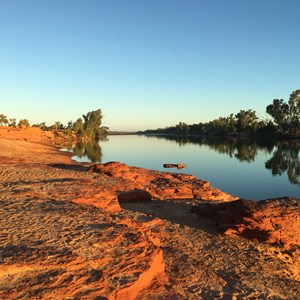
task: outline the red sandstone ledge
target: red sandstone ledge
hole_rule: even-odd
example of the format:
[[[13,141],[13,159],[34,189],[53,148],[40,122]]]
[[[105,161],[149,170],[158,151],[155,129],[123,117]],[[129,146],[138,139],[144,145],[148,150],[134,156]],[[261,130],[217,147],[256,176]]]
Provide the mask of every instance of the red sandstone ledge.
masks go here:
[[[122,180],[122,184],[117,186],[120,188],[116,192],[119,203],[124,202],[143,202],[152,200],[187,199],[199,200],[199,204],[191,209],[201,217],[209,218],[215,221],[219,231],[228,235],[238,235],[249,239],[281,245],[286,249],[295,252],[299,252],[300,248],[300,199],[290,198],[285,198],[271,199],[258,202],[250,200],[239,199],[236,197],[212,187],[208,181],[198,179],[192,175],[155,171],[126,165],[119,162],[110,162],[108,163],[95,165],[89,168],[87,172],[94,172],[118,179]]]
[[[95,165],[89,168],[88,172],[94,172],[107,175],[108,176],[121,179],[125,182],[130,189],[141,189],[150,193],[153,199],[193,199],[204,200],[229,201],[237,200],[238,197],[231,195],[216,188],[211,187],[208,181],[198,179],[192,175],[178,173],[162,172],[131,166],[117,162],[110,162],[108,163]]]

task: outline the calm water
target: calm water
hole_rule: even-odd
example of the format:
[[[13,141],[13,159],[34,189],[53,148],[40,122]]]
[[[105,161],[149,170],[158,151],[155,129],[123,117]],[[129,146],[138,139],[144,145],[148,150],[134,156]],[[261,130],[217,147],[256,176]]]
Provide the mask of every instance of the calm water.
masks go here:
[[[105,140],[95,145],[79,145],[73,150],[79,155],[73,159],[77,161],[90,161],[86,154],[94,161],[102,162],[119,161],[130,165],[163,171],[172,171],[193,174],[198,178],[210,181],[211,185],[229,193],[244,198],[259,200],[273,197],[288,196],[300,197],[300,141],[291,141],[283,143],[262,140],[254,141],[235,139],[207,139],[209,138],[182,140],[172,138],[128,135],[126,136],[110,136]],[[165,163],[185,163],[187,167],[179,171],[175,169],[165,169],[161,166]]]

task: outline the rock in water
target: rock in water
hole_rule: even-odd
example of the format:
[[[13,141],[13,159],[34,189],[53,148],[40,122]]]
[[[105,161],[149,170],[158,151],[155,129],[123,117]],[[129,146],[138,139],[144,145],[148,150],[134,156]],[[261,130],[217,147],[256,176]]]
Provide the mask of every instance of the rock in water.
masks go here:
[[[169,164],[163,164],[163,167],[166,168],[173,168],[182,169],[186,167],[186,165],[184,164],[173,164],[167,163]]]

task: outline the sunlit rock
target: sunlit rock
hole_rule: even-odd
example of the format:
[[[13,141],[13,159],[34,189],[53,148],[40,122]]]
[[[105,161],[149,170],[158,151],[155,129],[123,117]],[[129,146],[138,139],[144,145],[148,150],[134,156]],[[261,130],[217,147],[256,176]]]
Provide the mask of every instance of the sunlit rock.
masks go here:
[[[211,203],[194,207],[192,211],[203,217],[207,217],[216,221],[218,229],[228,235],[232,234],[255,240],[281,245],[288,250],[294,250],[298,252],[300,249],[300,199],[285,197],[284,198],[270,199],[257,202],[250,200],[241,199],[230,203]]]
[[[204,180],[198,179],[195,176],[187,174],[183,174],[162,172],[130,166],[117,162],[111,162],[104,164],[98,164],[93,166],[88,169],[88,172],[94,172],[107,175],[107,176],[115,178],[122,179],[124,187],[118,190],[128,190],[128,187],[132,188],[145,190],[151,194],[153,198],[162,200],[165,199],[192,199],[207,200],[230,201],[238,199],[237,197],[221,191],[219,189],[211,187],[209,182]]]

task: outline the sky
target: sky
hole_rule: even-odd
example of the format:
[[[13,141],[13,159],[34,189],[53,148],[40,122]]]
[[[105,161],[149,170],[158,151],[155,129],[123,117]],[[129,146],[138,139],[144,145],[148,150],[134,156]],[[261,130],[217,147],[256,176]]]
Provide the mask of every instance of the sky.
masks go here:
[[[160,128],[177,124],[181,121],[190,124],[209,121],[219,117],[237,113],[242,109],[253,109],[261,119],[268,118],[265,109],[275,98],[287,100],[291,92],[300,88],[300,21],[299,17],[300,1],[296,0],[125,0],[97,0],[38,0],[0,0],[0,112],[15,119],[27,118],[31,124],[45,122],[50,125],[57,121],[65,124],[69,121],[75,121],[83,114],[100,108],[103,113],[103,124],[113,130],[133,131]]]

